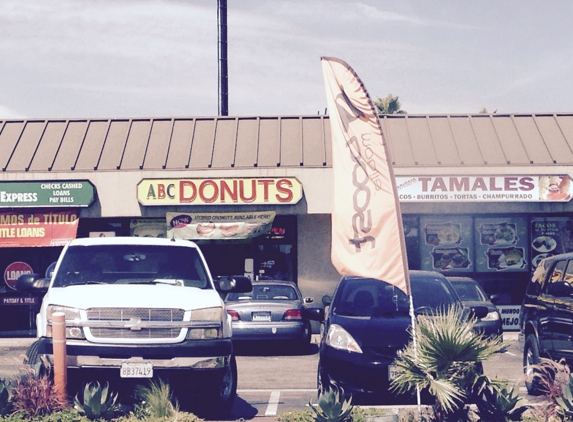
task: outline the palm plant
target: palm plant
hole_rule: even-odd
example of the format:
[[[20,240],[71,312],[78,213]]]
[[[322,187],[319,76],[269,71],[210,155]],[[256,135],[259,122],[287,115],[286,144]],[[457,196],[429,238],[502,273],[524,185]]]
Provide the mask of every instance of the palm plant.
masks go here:
[[[412,332],[412,339],[395,362],[398,368],[397,376],[391,384],[391,389],[396,393],[414,392],[418,389],[428,391],[435,399],[434,410],[437,420],[459,419],[466,410],[466,405],[473,401],[492,382],[483,374],[482,363],[505,348],[501,340],[489,340],[474,332],[475,318],[468,318],[460,307],[452,306],[445,309],[438,309],[434,314],[418,316],[416,325]]]

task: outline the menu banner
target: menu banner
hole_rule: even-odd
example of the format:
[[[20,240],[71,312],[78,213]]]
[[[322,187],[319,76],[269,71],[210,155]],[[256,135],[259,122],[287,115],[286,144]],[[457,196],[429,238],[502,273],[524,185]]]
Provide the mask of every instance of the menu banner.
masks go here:
[[[527,219],[519,217],[502,218],[475,218],[476,250],[476,271],[481,272],[494,272],[505,271],[509,272],[518,271],[528,271],[528,250]]]
[[[493,175],[489,176],[408,176],[396,177],[397,186],[400,202],[556,202],[570,202],[573,192],[573,186],[569,175],[506,175],[500,176]]]
[[[167,238],[201,240],[227,239],[227,240],[252,238],[269,232],[276,214],[273,210],[265,212],[227,213],[180,213],[168,212],[166,216],[168,228],[167,234]]]
[[[573,251],[573,219],[566,217],[548,217],[546,218],[536,218],[531,221],[531,252],[532,268],[536,267],[542,259],[550,256]]]
[[[474,269],[474,263],[472,259],[473,253],[473,223],[471,217],[424,217],[420,218],[420,247],[422,259],[421,265],[421,269],[445,272],[472,272]]]
[[[0,247],[19,247],[42,246],[63,246],[69,241],[76,238],[79,216],[77,211],[47,211],[27,212],[0,212]]]

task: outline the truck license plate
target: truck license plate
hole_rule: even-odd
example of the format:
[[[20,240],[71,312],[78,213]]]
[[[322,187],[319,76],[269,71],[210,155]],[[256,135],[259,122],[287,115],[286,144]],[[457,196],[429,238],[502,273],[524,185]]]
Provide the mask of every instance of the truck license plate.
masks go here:
[[[121,378],[153,378],[153,366],[152,362],[122,362],[121,370],[120,374]]]
[[[390,381],[394,380],[397,376],[397,367],[395,364],[391,364],[388,368],[388,377],[389,381]]]
[[[271,321],[271,316],[270,312],[253,312],[252,315],[252,321],[263,322],[267,321],[265,322]]]

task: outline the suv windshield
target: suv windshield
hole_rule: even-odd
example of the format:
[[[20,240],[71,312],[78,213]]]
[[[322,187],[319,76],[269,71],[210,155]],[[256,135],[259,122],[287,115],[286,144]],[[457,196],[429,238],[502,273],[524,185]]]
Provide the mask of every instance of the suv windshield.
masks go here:
[[[333,312],[338,315],[347,316],[370,316],[383,315],[391,313],[407,313],[409,308],[409,300],[406,294],[399,289],[388,283],[374,279],[367,279],[347,278],[342,281],[335,295],[333,305]]]
[[[388,283],[380,280],[348,277],[342,280],[336,292],[332,306],[335,314],[343,316],[377,316],[408,313],[409,309],[409,298],[403,291]],[[423,308],[427,311],[432,312],[442,307],[446,308],[457,303],[456,297],[448,285],[439,278],[425,276],[421,277],[411,277],[411,285],[415,309]]]
[[[197,250],[193,248],[187,247],[144,245],[98,245],[96,246],[73,246],[69,247],[62,261],[54,281],[54,287],[62,287],[80,284],[168,284],[204,288],[210,288],[207,272],[203,265]]]

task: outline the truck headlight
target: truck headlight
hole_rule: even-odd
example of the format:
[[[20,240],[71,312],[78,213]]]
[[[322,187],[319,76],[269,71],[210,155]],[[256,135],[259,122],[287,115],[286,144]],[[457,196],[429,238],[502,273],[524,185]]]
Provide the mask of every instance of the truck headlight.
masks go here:
[[[61,312],[65,314],[66,332],[66,338],[71,339],[83,339],[85,338],[81,324],[80,309],[54,305],[47,306],[47,331],[46,333],[48,337],[53,337],[52,322],[52,315],[57,312]]]
[[[223,322],[223,310],[220,306],[214,308],[208,308],[195,310],[191,311],[191,321],[198,322],[198,323],[203,322],[208,326],[211,322],[214,327],[188,328],[187,339],[209,339],[222,338]]]

